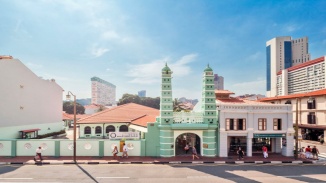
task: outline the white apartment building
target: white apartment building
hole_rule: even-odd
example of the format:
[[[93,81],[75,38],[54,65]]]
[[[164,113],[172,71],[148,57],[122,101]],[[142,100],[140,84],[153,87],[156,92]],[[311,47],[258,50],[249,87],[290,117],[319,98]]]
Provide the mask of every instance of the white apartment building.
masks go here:
[[[116,86],[112,84],[111,83],[97,77],[93,77],[91,78],[92,100],[92,104],[97,104],[106,106],[108,105],[112,105],[116,103]]]
[[[293,156],[294,129],[293,129],[291,105],[282,104],[272,104],[229,97],[233,93],[226,90],[215,90],[217,111],[219,115],[219,126],[220,130],[219,139],[219,157],[227,157],[235,154],[237,150],[240,146],[247,156],[251,157],[255,153],[262,153],[262,146],[264,145],[268,148],[268,152],[279,153],[285,156]]]
[[[325,56],[319,58],[288,68],[278,72],[277,75],[277,96],[281,96],[299,93],[312,92],[310,91],[320,90],[325,88],[326,84],[325,75],[326,77],[325,68]]]
[[[224,90],[224,77],[222,76],[218,76],[218,74],[214,74],[214,89],[217,90]]]
[[[53,132],[57,132],[63,129],[62,114],[62,99],[63,89],[56,83],[54,79],[46,80],[41,78],[36,75],[19,60],[15,59],[10,56],[0,56],[0,84],[1,88],[0,93],[0,139],[17,138],[32,138],[36,136]]]
[[[286,36],[282,37],[277,37],[270,40],[266,42],[266,58],[267,68],[266,79],[267,83],[266,88],[266,97],[273,97],[278,95],[277,79],[277,73],[283,70],[306,62],[310,60],[310,55],[308,51],[308,38],[306,37],[301,38],[292,40],[291,36]]]

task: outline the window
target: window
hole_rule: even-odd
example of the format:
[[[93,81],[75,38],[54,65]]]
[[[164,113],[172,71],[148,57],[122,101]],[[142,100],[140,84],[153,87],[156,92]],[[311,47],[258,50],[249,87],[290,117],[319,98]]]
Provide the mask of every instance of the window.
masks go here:
[[[88,126],[84,128],[84,134],[91,134],[91,127]]]
[[[275,119],[277,118],[273,119],[273,130],[282,130],[282,120],[280,119]]]
[[[226,121],[226,130],[246,130],[246,119],[233,119],[227,118]]]
[[[312,98],[310,96],[307,102],[307,108],[310,109],[316,109],[315,102],[315,98]]]
[[[259,118],[258,121],[258,130],[259,130],[263,131],[267,129],[266,127],[267,123],[267,122],[266,118]]]
[[[95,134],[101,134],[102,132],[102,128],[99,126],[98,125],[95,129]]]
[[[110,125],[106,127],[106,133],[113,132],[115,132],[115,127],[112,125]]]
[[[291,100],[288,100],[284,103],[287,104],[291,104]]]
[[[122,125],[121,127],[120,125],[119,132],[128,132],[128,126],[124,125]]]
[[[310,124],[316,124],[316,119],[315,112],[309,112],[308,116],[307,117],[307,123]]]

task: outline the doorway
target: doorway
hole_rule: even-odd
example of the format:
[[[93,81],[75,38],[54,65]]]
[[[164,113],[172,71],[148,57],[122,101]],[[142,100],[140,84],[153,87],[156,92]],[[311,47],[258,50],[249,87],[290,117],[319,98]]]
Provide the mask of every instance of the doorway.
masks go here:
[[[200,146],[201,148],[200,141],[200,137],[197,135],[193,133],[184,133],[180,135],[176,138],[175,145],[175,155],[178,156],[183,156],[192,155],[192,147],[196,146],[195,147],[196,149],[198,154],[200,154],[201,151]],[[186,152],[185,147],[188,143],[189,148],[188,152],[187,150]]]

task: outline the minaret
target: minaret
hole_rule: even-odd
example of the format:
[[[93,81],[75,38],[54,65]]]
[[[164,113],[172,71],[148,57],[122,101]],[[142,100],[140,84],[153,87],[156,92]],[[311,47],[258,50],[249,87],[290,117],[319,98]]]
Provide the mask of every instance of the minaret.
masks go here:
[[[160,117],[161,119],[160,124],[165,125],[169,125],[173,123],[173,106],[172,93],[172,89],[171,78],[172,80],[171,74],[173,73],[167,65],[167,63],[164,68],[162,70],[162,79],[161,90],[160,109]]]
[[[209,63],[204,71],[203,80],[202,100],[202,106],[201,106],[203,114],[205,124],[217,124],[216,106],[216,102],[214,84],[214,77],[213,70],[209,67]]]

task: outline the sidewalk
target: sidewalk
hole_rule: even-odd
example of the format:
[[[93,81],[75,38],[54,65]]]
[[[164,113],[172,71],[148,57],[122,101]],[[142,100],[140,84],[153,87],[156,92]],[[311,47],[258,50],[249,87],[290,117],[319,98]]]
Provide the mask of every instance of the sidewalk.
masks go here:
[[[198,159],[192,160],[192,156],[179,156],[167,158],[157,157],[138,157],[121,158],[114,160],[112,156],[102,158],[98,157],[80,156],[76,157],[78,164],[172,164],[191,163],[195,163],[199,164],[204,163],[230,164],[255,163],[269,163],[273,164],[290,163],[300,164],[303,163],[318,163],[318,161],[309,160],[305,159],[300,159],[296,160],[292,157],[287,157],[277,154],[270,153],[268,158],[264,159],[262,154],[256,154],[252,157],[244,157],[244,160],[238,161],[236,156],[226,157],[228,158],[216,157],[201,157]],[[34,156],[5,157],[4,157],[2,156],[0,159],[0,164],[38,164],[41,162],[34,162],[33,158]],[[66,157],[50,157],[44,156],[42,164],[74,164],[72,156]]]

